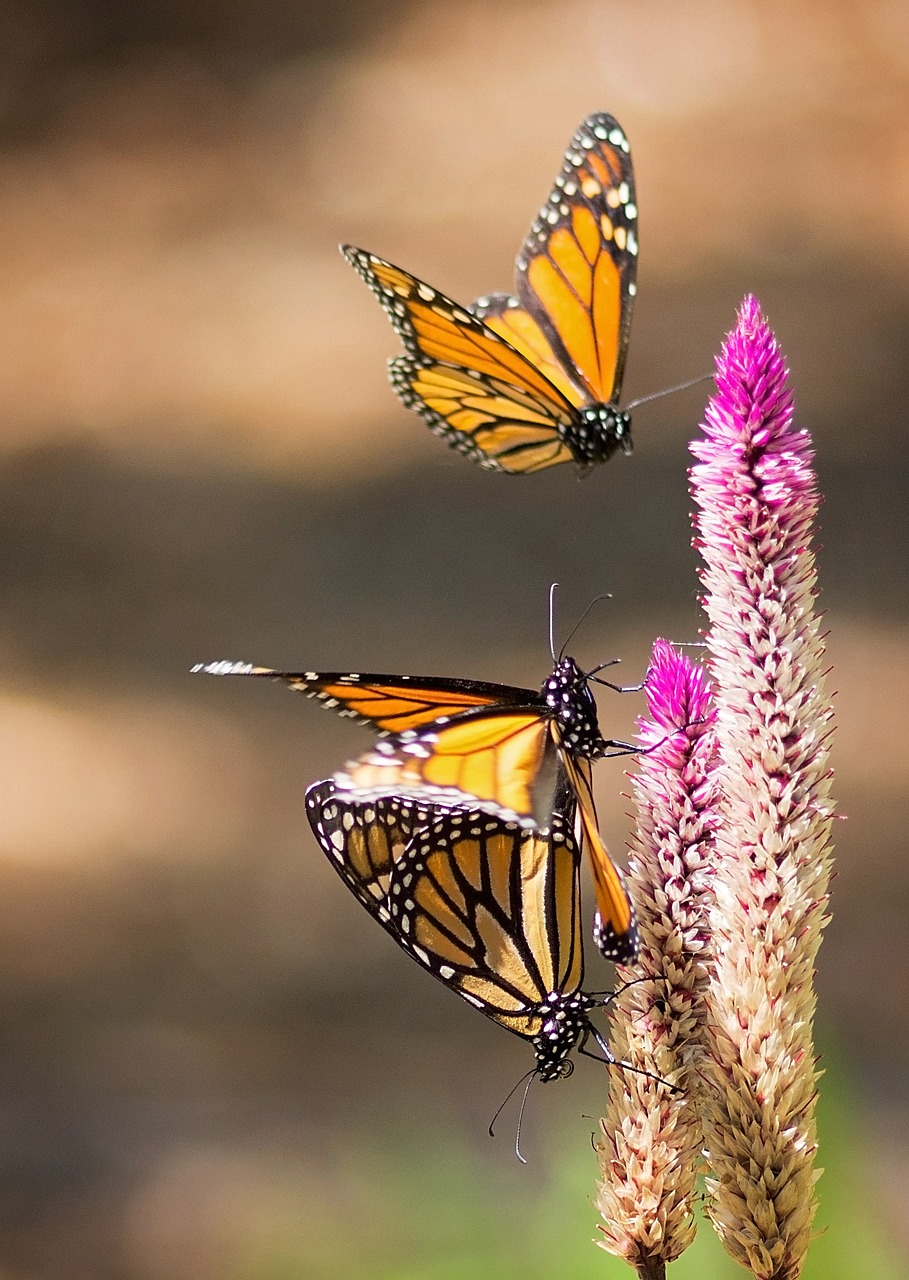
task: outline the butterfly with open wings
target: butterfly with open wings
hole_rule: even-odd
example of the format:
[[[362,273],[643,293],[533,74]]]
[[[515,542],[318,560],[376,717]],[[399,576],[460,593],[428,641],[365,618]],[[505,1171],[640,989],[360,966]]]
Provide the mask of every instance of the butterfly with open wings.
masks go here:
[[[516,261],[515,296],[494,293],[465,308],[401,268],[352,245],[342,246],[341,252],[376,294],[408,352],[390,361],[391,382],[404,404],[417,410],[433,432],[484,467],[523,475],[573,460],[583,472],[620,450],[631,452],[630,413],[618,407],[629,334],[638,249],[637,212],[629,145],[624,131],[612,115],[601,113],[589,116],[574,134],[549,198],[534,221]]]
[[[590,682],[601,668],[585,674],[572,657],[560,657],[539,691],[471,680],[347,673],[283,672],[243,663],[218,662],[195,667],[208,674],[248,676],[278,680],[342,715],[379,731],[380,742],[334,775],[339,794],[355,802],[397,797],[420,804],[479,807],[526,830],[549,828],[559,792],[565,786],[577,808],[577,825],[592,868],[596,897],[595,940],[606,958],[628,962],[637,952],[637,935],[633,910],[625,885],[600,836],[592,792],[591,761],[613,752],[624,754],[634,747],[602,736]]]

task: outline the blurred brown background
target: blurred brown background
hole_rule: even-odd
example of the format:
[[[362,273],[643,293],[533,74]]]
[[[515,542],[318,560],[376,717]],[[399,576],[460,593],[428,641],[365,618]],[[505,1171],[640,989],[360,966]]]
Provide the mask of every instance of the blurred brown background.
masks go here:
[[[335,250],[346,239],[396,260],[462,301],[510,284],[513,258],[577,124],[590,110],[612,110],[632,138],[643,249],[626,391],[633,398],[707,370],[745,290],[759,296],[790,358],[800,421],[814,433],[823,492],[820,568],[837,699],[838,876],[820,976],[820,1019],[837,1061],[860,1080],[856,1104],[874,1168],[872,1192],[884,1233],[909,1245],[907,745],[907,428],[909,308],[909,9],[902,0],[659,0],[418,0],[381,5],[199,0],[189,8],[164,1],[8,0],[0,6],[0,649],[3,659],[0,728],[0,1278],[135,1280],[424,1274],[369,1265],[389,1222],[377,1183],[417,1222],[446,1213],[446,1186],[422,1209],[418,1161],[456,1150],[477,1163],[496,1205],[546,1184],[548,1134],[584,1148],[603,1085],[595,1067],[533,1096],[525,1144],[536,1160],[529,1173],[514,1166],[509,1125],[492,1145],[483,1129],[529,1054],[410,965],[346,894],[308,835],[302,791],[367,743],[365,734],[274,687],[189,677],[194,661],[238,657],[278,666],[445,673],[536,685],[548,669],[546,587],[557,578],[562,636],[594,594],[611,591],[572,644],[584,663],[621,654],[628,680],[641,677],[653,637],[694,638],[700,625],[684,471],[705,388],[652,403],[636,412],[636,451],[580,483],[567,468],[524,481],[488,476],[448,451],[393,399],[383,363],[399,346],[377,305]],[[620,851],[628,829],[621,762],[599,767],[602,829]],[[629,734],[641,700],[603,694],[604,731]]]

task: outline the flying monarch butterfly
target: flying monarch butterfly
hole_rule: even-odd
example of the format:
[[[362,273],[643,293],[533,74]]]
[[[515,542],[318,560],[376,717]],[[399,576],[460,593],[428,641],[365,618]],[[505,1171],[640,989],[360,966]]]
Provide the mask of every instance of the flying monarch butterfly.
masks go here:
[[[314,834],[327,857],[361,903],[424,968],[499,1025],[530,1042],[536,1055],[535,1075],[545,1082],[571,1074],[570,1052],[593,1037],[610,1063],[617,1061],[588,1015],[610,999],[582,992],[583,956],[580,929],[579,851],[569,816],[554,811],[548,829],[530,830],[479,809],[427,807],[394,797],[362,802],[346,797],[331,780],[311,785],[306,796],[307,815]]]
[[[193,668],[208,674],[254,676],[279,680],[345,716],[379,731],[378,745],[334,775],[339,791],[352,800],[361,801],[397,797],[424,804],[477,806],[525,829],[549,828],[559,789],[565,784],[576,805],[579,834],[591,860],[596,896],[595,941],[605,957],[618,961],[632,960],[638,948],[634,912],[620,874],[600,837],[592,792],[591,761],[613,752],[624,753],[635,748],[601,736],[590,682],[602,667],[585,674],[571,657],[559,657],[539,692],[500,684],[446,678],[280,671],[240,663],[218,662]]]
[[[532,225],[517,258],[515,296],[494,293],[465,308],[402,269],[354,246],[342,246],[340,251],[373,290],[408,351],[389,363],[391,382],[404,404],[417,410],[433,432],[484,467],[521,475],[573,460],[583,472],[618,451],[631,452],[630,413],[618,407],[627,349],[638,251],[636,201],[629,145],[624,131],[611,114],[590,115],[574,134],[550,195]]]

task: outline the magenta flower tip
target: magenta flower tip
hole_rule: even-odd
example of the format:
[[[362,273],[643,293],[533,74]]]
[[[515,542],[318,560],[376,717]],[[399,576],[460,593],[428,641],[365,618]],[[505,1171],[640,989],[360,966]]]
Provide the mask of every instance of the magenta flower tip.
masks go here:
[[[748,296],[740,307],[735,328],[728,336],[717,362],[716,391],[706,409],[703,438],[692,443],[692,451],[699,462],[691,469],[695,496],[703,512],[701,534],[712,524],[720,541],[729,536],[747,506],[769,518],[781,517],[795,545],[807,537],[818,500],[809,434],[792,426],[792,398],[787,383],[787,368],[778,344],[755,298]],[[761,534],[752,527],[750,537]]]
[[[710,681],[703,668],[676,649],[667,640],[659,639],[654,643],[646,680],[646,689],[651,725],[641,727],[650,737],[654,728],[661,734],[671,730],[703,729],[704,725],[713,718]]]

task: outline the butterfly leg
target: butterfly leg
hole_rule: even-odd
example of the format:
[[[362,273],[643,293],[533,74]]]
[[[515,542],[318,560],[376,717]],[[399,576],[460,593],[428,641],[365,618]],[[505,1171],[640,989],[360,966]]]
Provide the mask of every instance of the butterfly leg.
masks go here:
[[[597,1028],[590,1023],[589,1032],[593,1036],[605,1056],[603,1058],[587,1049],[583,1041],[579,1047],[578,1052],[594,1060],[640,1075],[665,1086],[673,1093],[683,1093],[682,1089],[654,1073],[631,1064],[615,1057],[604,1038]]]

